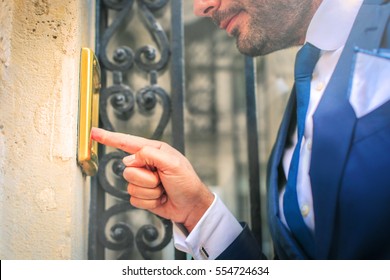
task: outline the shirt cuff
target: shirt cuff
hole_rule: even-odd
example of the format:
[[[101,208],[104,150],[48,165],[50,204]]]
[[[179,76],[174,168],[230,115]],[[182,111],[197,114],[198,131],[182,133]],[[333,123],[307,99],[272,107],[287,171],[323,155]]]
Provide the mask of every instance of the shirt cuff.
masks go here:
[[[174,223],[173,230],[174,243],[176,248],[189,254],[196,260],[215,259],[236,239],[243,229],[237,220],[215,193],[215,197],[213,203],[205,213],[188,236],[181,226]]]

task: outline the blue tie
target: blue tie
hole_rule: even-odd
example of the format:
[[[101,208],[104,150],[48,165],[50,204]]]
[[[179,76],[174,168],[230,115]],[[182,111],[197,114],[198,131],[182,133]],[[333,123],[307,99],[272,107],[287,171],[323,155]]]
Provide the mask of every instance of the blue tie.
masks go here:
[[[296,146],[291,160],[286,189],[284,196],[283,207],[286,220],[289,227],[294,236],[310,257],[314,258],[314,239],[313,235],[305,223],[302,216],[298,202],[296,187],[300,151],[304,132],[305,121],[310,97],[310,86],[313,70],[319,58],[320,50],[309,43],[306,43],[298,52],[296,57],[294,73],[297,105],[297,127],[298,137]]]

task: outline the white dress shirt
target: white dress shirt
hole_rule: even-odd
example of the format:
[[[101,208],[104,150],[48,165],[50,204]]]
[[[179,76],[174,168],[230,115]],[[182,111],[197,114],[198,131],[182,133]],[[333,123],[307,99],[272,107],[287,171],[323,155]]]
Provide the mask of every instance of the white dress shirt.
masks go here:
[[[305,222],[313,232],[315,228],[312,195],[309,175],[313,130],[313,124],[312,117],[316,109],[338,61],[363,0],[323,0],[310,23],[305,40],[322,50],[319,60],[314,70],[311,85],[310,101],[306,117],[304,137],[302,141],[297,181],[298,202]],[[242,227],[217,196],[215,200],[191,233],[187,236],[176,226],[174,226],[174,241],[177,248],[192,255],[196,259],[214,259],[226,249],[242,231]],[[284,172],[287,176],[295,144],[284,152],[283,161]],[[281,190],[279,203],[282,222],[287,226],[283,213],[283,200],[284,190]],[[296,132],[293,136],[293,144],[297,142]]]

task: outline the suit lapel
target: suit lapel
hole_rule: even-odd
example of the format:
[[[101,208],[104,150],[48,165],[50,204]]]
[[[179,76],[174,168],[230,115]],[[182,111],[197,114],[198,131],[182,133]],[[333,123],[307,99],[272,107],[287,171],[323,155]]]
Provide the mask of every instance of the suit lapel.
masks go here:
[[[281,161],[284,151],[291,124],[296,108],[295,103],[296,105],[296,99],[295,86],[292,91],[285,110],[280,127],[278,133],[274,146],[270,160],[270,166],[277,168]]]
[[[313,117],[314,124],[312,158],[311,162],[310,175],[312,187],[315,216],[316,236],[316,258],[323,259],[328,258],[334,228],[337,199],[343,171],[350,147],[356,123],[356,118],[353,110],[349,103],[348,89],[354,50],[355,47],[366,49],[374,49],[379,47],[388,16],[384,9],[377,5],[372,5],[379,2],[374,0],[369,0],[364,3],[355,21],[354,26],[328,86],[320,103]]]
[[[267,190],[268,202],[268,218],[270,229],[274,242],[274,248],[279,258],[284,259],[304,259],[308,257],[305,254],[280,220],[279,215],[279,179],[285,174],[279,174],[283,171],[279,168],[286,144],[287,138],[289,135],[289,130],[292,123],[293,114],[295,114],[295,107],[296,99],[295,90],[293,89],[286,107],[272,153],[271,154],[268,166],[268,176],[267,180],[268,192]]]

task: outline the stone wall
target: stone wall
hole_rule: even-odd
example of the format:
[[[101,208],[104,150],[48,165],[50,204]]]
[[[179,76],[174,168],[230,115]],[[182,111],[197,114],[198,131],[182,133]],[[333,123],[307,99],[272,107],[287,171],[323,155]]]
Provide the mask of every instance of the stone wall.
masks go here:
[[[93,1],[75,0],[2,0],[0,4],[0,225],[0,259],[83,259],[87,257],[87,237],[89,184],[78,167],[76,158],[77,140],[79,65],[80,48],[84,46],[93,47],[94,43],[92,39],[94,25],[93,21],[94,13]]]

